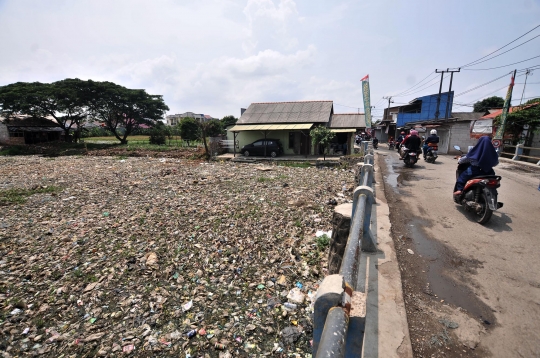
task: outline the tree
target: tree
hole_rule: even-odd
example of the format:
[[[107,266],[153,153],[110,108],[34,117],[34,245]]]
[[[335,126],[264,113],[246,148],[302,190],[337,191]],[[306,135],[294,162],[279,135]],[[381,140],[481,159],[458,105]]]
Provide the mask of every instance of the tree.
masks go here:
[[[206,157],[210,159],[210,155],[207,142],[207,137],[212,137],[217,136],[221,134],[223,130],[222,124],[217,119],[213,119],[209,121],[202,121],[198,122],[200,130],[200,134],[205,148]]]
[[[484,112],[490,109],[498,108],[502,108],[504,105],[505,100],[503,98],[496,96],[491,96],[493,97],[486,98],[481,101],[476,102],[473,107],[473,112]]]
[[[327,147],[335,136],[335,133],[330,131],[331,130],[324,126],[319,126],[314,128],[310,131],[310,135],[312,140],[313,145],[319,144],[319,146],[323,148],[323,158],[325,161],[325,156]]]
[[[31,83],[19,82],[0,87],[0,101],[1,113],[9,119],[16,115],[26,115],[36,117],[45,117],[49,116],[54,118],[58,124],[64,131],[66,140],[69,141],[71,137],[69,135],[72,128],[76,128],[75,142],[81,135],[81,131],[88,114],[88,103],[85,97],[88,82],[77,79],[67,79],[50,84],[35,82]]]
[[[230,125],[234,125],[237,123],[238,119],[232,115],[230,115],[223,117],[221,120],[221,124],[223,128],[225,128]]]
[[[127,138],[140,124],[155,125],[164,115],[168,108],[160,95],[149,95],[145,90],[139,89],[129,89],[111,82],[99,82],[89,81],[90,85],[86,94],[90,105],[90,112],[94,118],[104,123],[105,125],[115,136],[123,144],[127,144]]]
[[[522,105],[517,107],[514,107],[512,112],[508,113],[505,132],[513,134],[514,144],[517,144],[519,137],[524,130],[524,126],[528,126],[527,135],[524,140],[525,146],[531,146],[532,134],[540,128],[540,98],[536,98],[528,101]],[[500,126],[500,114],[496,119],[496,124]]]
[[[181,138],[187,141],[189,147],[189,142],[193,140],[197,140],[200,136],[200,130],[198,122],[194,118],[186,117],[187,118],[182,118],[178,125]]]

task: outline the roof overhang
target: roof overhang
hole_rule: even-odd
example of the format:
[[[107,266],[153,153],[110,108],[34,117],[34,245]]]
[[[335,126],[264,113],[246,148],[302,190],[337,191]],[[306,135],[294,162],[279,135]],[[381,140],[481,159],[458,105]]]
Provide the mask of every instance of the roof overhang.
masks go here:
[[[353,128],[330,128],[330,131],[336,133],[355,133],[357,130]]]
[[[310,129],[313,125],[313,123],[303,123],[299,124],[254,124],[236,125],[228,129],[228,131],[235,132],[245,131],[268,130],[297,130]]]

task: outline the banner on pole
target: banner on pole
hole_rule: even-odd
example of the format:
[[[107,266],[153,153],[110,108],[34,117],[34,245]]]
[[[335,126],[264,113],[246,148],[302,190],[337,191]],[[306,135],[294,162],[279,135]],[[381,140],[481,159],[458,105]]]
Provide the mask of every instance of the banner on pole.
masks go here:
[[[371,112],[370,100],[369,79],[369,75],[367,75],[361,79],[362,83],[363,100],[364,104],[364,110],[365,116],[366,128],[371,128],[372,121]]]
[[[507,117],[511,103],[512,94],[516,72],[514,71],[511,81],[510,85],[509,85],[505,101],[501,115],[500,124],[498,127],[492,142],[497,149],[500,145],[501,146],[505,130],[506,122]]]

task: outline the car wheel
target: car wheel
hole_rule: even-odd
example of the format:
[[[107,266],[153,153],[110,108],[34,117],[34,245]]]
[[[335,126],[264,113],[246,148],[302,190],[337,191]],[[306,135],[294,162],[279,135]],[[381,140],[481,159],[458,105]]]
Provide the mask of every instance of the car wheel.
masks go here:
[[[271,157],[274,158],[278,155],[277,154],[275,151],[271,151],[270,154]]]
[[[244,156],[248,157],[250,153],[248,153],[250,152],[246,150],[245,152],[244,150]]]

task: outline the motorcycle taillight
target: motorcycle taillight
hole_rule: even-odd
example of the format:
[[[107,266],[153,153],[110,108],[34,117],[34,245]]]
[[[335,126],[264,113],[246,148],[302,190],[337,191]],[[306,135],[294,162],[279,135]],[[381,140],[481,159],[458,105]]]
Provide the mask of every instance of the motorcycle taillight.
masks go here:
[[[488,180],[484,180],[481,182],[487,186],[494,187],[495,187],[499,186],[499,181],[495,179],[490,179]]]

